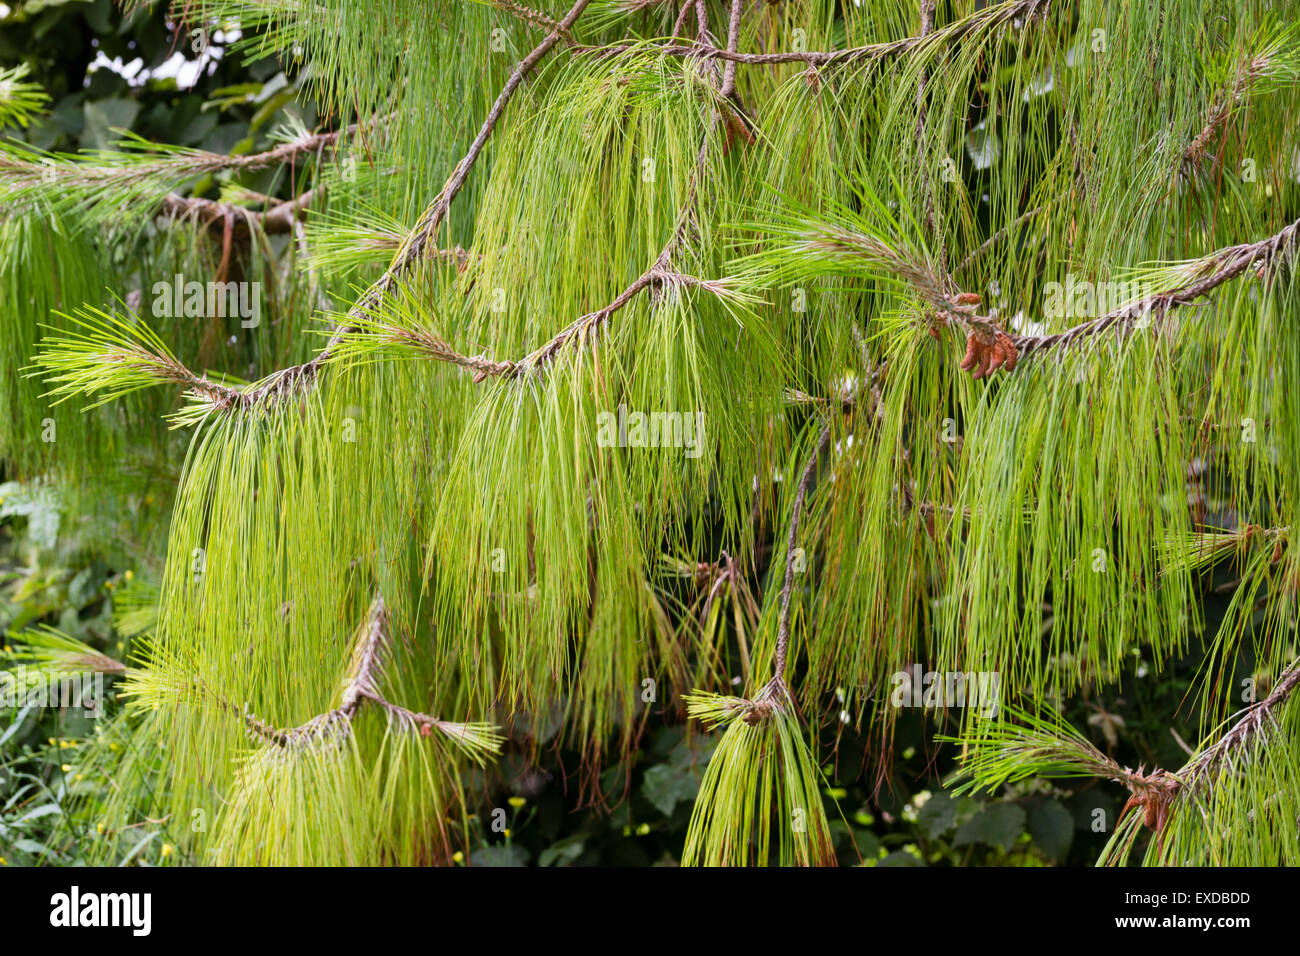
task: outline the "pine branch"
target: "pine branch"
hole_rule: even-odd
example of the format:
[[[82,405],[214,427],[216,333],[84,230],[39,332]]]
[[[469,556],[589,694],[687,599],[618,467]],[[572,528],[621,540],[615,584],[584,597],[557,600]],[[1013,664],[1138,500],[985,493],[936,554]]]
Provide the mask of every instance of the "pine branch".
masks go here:
[[[1182,156],[1182,168],[1184,172],[1194,171],[1207,157],[1211,145],[1227,125],[1229,120],[1264,80],[1295,76],[1298,68],[1294,58],[1295,33],[1291,32],[1277,37],[1261,50],[1242,61],[1238,67],[1232,87],[1212,104],[1203,127],[1186,148]]]
[[[1040,336],[1014,336],[1013,341],[1022,358],[1056,349],[1067,349],[1110,331],[1127,334],[1138,321],[1158,321],[1171,311],[1191,304],[1254,266],[1261,277],[1277,265],[1278,260],[1289,260],[1295,246],[1300,223],[1300,218],[1271,236],[1255,242],[1226,247],[1183,265],[1179,270],[1189,278],[1183,283],[1060,333]]]
[[[774,679],[754,701],[709,694],[686,695],[689,716],[712,726],[726,725],[726,729],[706,768],[693,811],[682,859],[683,865],[767,865],[772,854],[780,865],[835,865],[835,855],[821,795],[822,780],[809,749],[787,687]],[[773,855],[773,835],[777,844]]]
[[[918,77],[916,101],[917,118],[916,129],[917,159],[925,196],[925,211],[926,223],[933,238],[939,262],[944,262],[942,231],[936,220],[935,191],[925,154],[926,132],[926,99],[927,71],[922,67]],[[920,0],[920,37],[924,38],[933,32],[935,23],[935,0]]]
[[[705,280],[680,273],[671,268],[672,258],[688,235],[697,211],[699,177],[704,173],[708,157],[708,136],[702,143],[687,188],[687,197],[679,212],[674,231],[654,262],[606,305],[577,318],[541,346],[519,360],[493,360],[483,356],[468,356],[457,352],[441,338],[430,333],[408,330],[352,315],[352,321],[335,333],[328,348],[312,361],[318,363],[370,350],[371,344],[364,341],[367,333],[379,333],[379,342],[419,348],[426,356],[474,370],[476,382],[489,376],[502,377],[525,376],[546,365],[572,343],[583,343],[644,290],[672,285],[695,286],[723,296],[732,292],[725,280]],[[433,215],[424,226],[417,226],[412,244],[419,244],[421,236],[431,235],[463,180],[454,176],[432,208]],[[501,112],[495,107],[476,141],[485,141]],[[697,9],[701,20],[699,44],[708,44],[707,14]],[[457,169],[466,171],[478,153],[473,147]],[[732,14],[738,20],[730,42],[738,42],[740,9],[738,0]],[[719,92],[722,99],[734,99],[734,77],[730,97],[726,92],[725,75]],[[565,23],[575,21],[585,4],[575,5]],[[714,124],[725,120],[721,111],[715,108],[711,117]],[[497,107],[501,107],[504,99],[498,98]],[[514,74],[518,76],[528,60]]]
[[[1250,745],[1260,743],[1278,727],[1277,714],[1300,684],[1300,666],[1294,666],[1284,672],[1268,697],[1252,705],[1236,723],[1212,745],[1206,748],[1179,771],[1156,770],[1150,773],[1123,770],[1123,780],[1132,793],[1119,814],[1121,820],[1130,809],[1143,811],[1143,823],[1162,839],[1165,826],[1181,802],[1213,788],[1216,774],[1225,763],[1231,764],[1232,755]]]
[[[406,271],[422,258],[516,89],[582,14],[590,0],[579,0],[539,45],[519,63],[498,96],[473,143],[381,277],[365,293],[331,335],[326,347],[308,362],[276,371],[251,386],[240,388],[220,385],[185,369],[168,380],[184,379],[201,403],[185,419],[210,411],[242,411],[271,404],[309,391],[323,365],[351,351],[344,344],[366,330],[381,331],[385,342],[420,347],[427,355],[473,370],[479,379],[488,376],[512,376],[534,370],[550,361],[569,344],[584,340],[643,291],[678,278],[669,268],[671,257],[688,230],[694,210],[699,172],[706,160],[707,145],[701,145],[700,155],[675,232],[654,263],[605,306],[578,318],[529,355],[514,362],[462,355],[436,336],[394,329],[370,318]],[[879,45],[878,56],[902,54],[928,42],[955,41],[984,26],[998,26],[1017,16],[1034,15],[1047,5],[1041,0],[1020,0],[1000,8],[992,8],[920,37]],[[711,41],[706,13],[697,2],[698,38],[693,50],[728,61],[728,66],[745,61],[735,49],[720,50]],[[926,284],[932,287],[935,299],[954,311],[963,308],[942,292],[948,282],[936,274]],[[732,48],[738,43],[741,6],[734,3],[727,44]],[[734,69],[724,73],[720,93],[723,99],[734,99]],[[722,115],[715,109],[714,122]]]
[[[719,47],[715,44],[619,44],[604,46],[581,45],[573,47],[576,53],[600,58],[644,54],[677,57],[699,57],[706,61],[718,60],[741,65],[769,65],[785,63],[803,63],[811,67],[855,65],[888,59],[960,41],[980,31],[996,29],[1020,18],[1028,20],[1045,15],[1051,7],[1051,0],[1012,0],[997,6],[987,7],[928,34],[835,51],[778,51],[767,53],[743,53]],[[707,34],[707,18],[703,21],[702,32]]]
[[[1188,306],[1253,267],[1260,278],[1291,260],[1300,230],[1300,218],[1271,236],[1258,241],[1226,247],[1177,266],[1176,274],[1184,281],[1060,333],[1041,335],[1011,335],[1002,330],[995,315],[978,313],[979,294],[949,291],[942,270],[904,242],[890,241],[872,233],[836,223],[806,221],[796,216],[792,221],[767,228],[787,242],[775,252],[759,254],[758,259],[777,262],[772,273],[779,277],[838,266],[866,272],[878,268],[910,287],[933,310],[929,332],[937,338],[939,328],[953,325],[967,332],[967,350],[959,366],[979,379],[1001,368],[1011,373],[1026,357],[1080,345],[1110,331],[1124,335],[1139,323],[1158,322],[1170,311]],[[800,256],[812,257],[811,267],[800,263]]]
[[[335,328],[326,347],[310,361],[275,371],[248,387],[225,386],[187,369],[162,347],[158,355],[132,356],[135,371],[155,370],[154,382],[173,382],[187,385],[197,403],[179,417],[178,423],[189,423],[211,412],[245,412],[293,398],[311,389],[321,368],[334,358],[343,343],[368,321],[405,272],[424,257],[432,239],[517,88],[586,9],[591,0],[578,0],[558,25],[512,72],[470,147],[445,184],[398,249],[385,272],[350,310],[346,319]],[[479,367],[468,357],[460,356],[439,342],[426,341],[434,355],[480,371],[498,366],[488,362]],[[258,156],[238,159],[241,168],[252,168],[295,153],[288,144]],[[57,379],[64,392],[95,390],[93,376],[72,381],[70,371]],[[80,348],[77,342],[60,341],[55,356],[39,355],[36,364],[58,368],[69,348]],[[336,141],[338,133],[319,136],[319,149]],[[0,177],[4,172],[3,157],[0,153]],[[237,162],[230,157],[216,157],[222,161]]]
[[[502,739],[489,724],[452,722],[406,708],[391,701],[379,691],[379,683],[388,650],[389,632],[389,612],[381,596],[377,597],[370,608],[365,625],[354,648],[349,674],[345,682],[339,705],[291,728],[279,728],[209,689],[200,678],[194,678],[192,687],[217,709],[238,717],[250,734],[265,743],[283,750],[296,750],[324,743],[336,743],[350,734],[355,716],[367,703],[379,707],[399,730],[428,737],[437,731],[459,746],[476,762],[482,763],[486,756],[499,751]]]
[[[29,69],[28,64],[20,64],[12,69],[0,69],[0,129],[14,124],[26,129],[32,114],[42,110],[50,99],[39,84],[23,82],[23,78],[28,75]]]
[[[674,252],[685,239],[694,210],[695,181],[693,176],[687,200],[680,213],[674,233],[653,264],[634,280],[609,303],[596,311],[584,314],[557,333],[547,342],[516,363],[512,363],[510,374],[524,374],[551,362],[564,348],[575,342],[582,343],[644,290],[667,283],[692,284],[707,287],[709,282],[675,273],[668,266]],[[701,147],[700,163],[704,163],[704,147]],[[713,288],[723,288],[715,282]]]
[[[1170,563],[1184,562],[1193,567],[1204,567],[1232,554],[1260,547],[1271,548],[1269,566],[1282,561],[1290,536],[1290,527],[1284,526],[1266,528],[1248,523],[1226,532],[1206,532],[1193,534],[1189,540],[1173,542],[1168,548]]]
[[[716,42],[710,31],[706,0],[695,0],[695,8],[697,23],[697,44],[702,47],[708,47],[716,50]]]
[[[773,666],[774,674],[773,680],[784,683],[790,634],[791,594],[794,584],[795,553],[798,541],[798,533],[805,502],[819,459],[829,444],[832,426],[826,425],[822,431],[801,475],[793,503],[787,536],[783,585],[780,594],[780,611]]]
[[[580,17],[591,0],[578,0],[560,22],[516,67],[500,92],[468,151],[455,168],[442,189],[422,215],[384,273],[349,311],[346,319],[335,328],[325,348],[308,362],[277,371],[249,389],[228,389],[220,401],[212,404],[213,409],[246,410],[287,399],[311,388],[320,369],[334,357],[343,341],[357,330],[359,322],[373,315],[404,274],[425,257],[455,197],[459,192],[518,87]]]
[[[225,171],[249,171],[282,164],[293,164],[305,157],[318,155],[336,146],[341,136],[353,134],[358,128],[355,124],[345,130],[301,136],[262,152],[248,155],[219,154],[201,150],[171,149],[162,157],[156,155],[161,148],[156,144],[133,138],[125,142],[135,151],[121,154],[104,152],[87,154],[83,157],[49,157],[13,146],[0,151],[0,194],[7,192],[15,202],[29,192],[44,190],[70,190],[93,197],[104,193],[129,194],[154,182],[180,184],[200,176]]]
[[[1043,721],[1026,714],[1017,714],[1022,725],[992,730],[971,755],[960,776],[971,778],[970,786],[991,788],[1036,774],[1049,777],[1089,776],[1116,781],[1130,790],[1130,797],[1120,812],[1121,821],[1130,810],[1142,810],[1145,825],[1159,835],[1182,801],[1213,786],[1215,774],[1225,764],[1231,764],[1232,755],[1251,745],[1260,743],[1278,728],[1277,716],[1300,685],[1300,664],[1285,670],[1267,698],[1250,706],[1231,728],[1178,771],[1129,769],[1101,752],[1086,738],[1070,727]]]
[[[708,135],[702,141],[687,187],[687,196],[679,212],[674,231],[654,263],[603,308],[579,317],[545,344],[516,364],[518,371],[529,372],[547,363],[572,342],[582,342],[645,289],[672,282],[686,284],[686,278],[670,269],[672,257],[685,241],[698,210],[699,179],[705,172],[708,160]],[[701,0],[696,0],[698,47],[716,49],[708,30],[707,13]],[[738,43],[741,11],[740,0],[733,0],[728,42],[733,46]],[[725,73],[719,91],[721,100],[734,99],[734,73],[729,93]],[[724,287],[720,281],[690,280],[715,292]],[[716,107],[711,114],[711,125],[728,121]],[[716,83],[716,70],[710,74]]]
[[[200,678],[195,677],[192,684],[201,697],[217,709],[239,719],[244,725],[249,734],[262,742],[284,748],[289,746],[291,742],[290,731],[281,730],[248,710],[237,706],[220,695],[210,690]]]
[[[255,228],[269,235],[287,234],[294,231],[295,224],[303,219],[311,203],[320,195],[321,187],[304,191],[292,200],[278,201],[262,212],[228,202],[195,197],[183,197],[173,193],[164,198],[159,214],[176,219],[192,218],[205,224],[231,219],[245,234]]]
[[[130,673],[130,668],[123,662],[100,652],[90,646],[48,626],[41,626],[39,630],[23,632],[15,635],[14,640],[24,645],[22,653],[13,653],[12,657],[31,662],[39,670],[54,674],[67,675],[85,673],[97,673],[112,676],[122,676]],[[0,687],[12,681],[12,675],[6,672],[0,672]]]
[[[1183,787],[1192,790],[1207,784],[1213,773],[1225,763],[1230,761],[1233,754],[1252,742],[1258,741],[1277,729],[1277,714],[1283,708],[1300,685],[1300,665],[1294,665],[1282,673],[1267,698],[1250,706],[1231,728],[1211,746],[1204,750],[1177,774]]]
[[[131,322],[99,309],[84,308],[75,315],[63,316],[67,321],[85,331],[69,331],[44,337],[42,348],[27,371],[42,374],[51,387],[45,394],[58,397],[55,405],[75,395],[101,395],[101,399],[88,407],[93,408],[133,392],[161,384],[173,384],[185,387],[200,410],[228,403],[240,390],[220,384],[193,372],[177,359],[163,340],[140,321]]]
[[[569,45],[577,45],[568,27],[573,24],[565,25],[563,22],[513,0],[490,0],[491,5],[498,9],[511,14],[532,26],[545,30],[549,33],[556,33]]]
[[[415,229],[406,249],[397,256],[389,272],[394,278],[422,257],[425,247],[431,242],[445,217],[452,202],[463,186],[472,168],[503,115],[515,91],[581,16],[591,0],[578,0],[555,27],[516,67],[504,86],[466,154],[458,164],[444,186],[442,191],[425,212]]]
[[[684,35],[682,33],[687,17],[695,11],[695,6],[693,0],[685,0],[682,4],[670,35],[675,37]]]
[[[956,266],[955,272],[960,273],[964,271],[966,267],[981,258],[993,247],[1031,220],[1037,217],[1063,200],[1064,195],[1062,194],[1030,209],[996,231],[986,240],[968,253]]]
[[[740,28],[743,9],[743,0],[732,0],[729,19],[726,52],[734,56],[738,53]],[[725,62],[723,84],[720,92],[724,99],[732,98],[735,93],[737,61],[728,58]]]

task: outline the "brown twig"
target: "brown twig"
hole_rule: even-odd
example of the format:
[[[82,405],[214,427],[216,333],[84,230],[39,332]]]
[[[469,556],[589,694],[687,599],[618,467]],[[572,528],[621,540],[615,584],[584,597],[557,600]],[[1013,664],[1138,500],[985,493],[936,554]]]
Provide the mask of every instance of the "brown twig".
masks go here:
[[[1175,802],[1211,785],[1214,772],[1236,752],[1251,742],[1258,741],[1277,727],[1277,714],[1300,685],[1300,665],[1294,665],[1284,672],[1267,698],[1250,706],[1226,733],[1177,772],[1158,769],[1146,774],[1141,768],[1135,771],[1124,768],[1107,758],[1106,774],[1128,787],[1131,795],[1119,814],[1121,819],[1131,809],[1141,809],[1144,813],[1144,824],[1159,835],[1173,811]]]
[[[944,261],[942,235],[937,225],[935,195],[933,181],[925,154],[926,134],[926,100],[927,72],[924,67],[919,71],[916,99],[917,120],[916,127],[917,159],[921,166],[920,174],[925,194],[925,213],[927,225],[935,240],[939,261]],[[935,16],[935,0],[920,0],[920,37],[923,38],[933,33]]]
[[[231,203],[198,197],[183,197],[174,193],[166,195],[159,209],[159,215],[177,220],[192,219],[205,224],[224,220],[229,215],[233,216],[234,227],[242,237],[246,237],[255,225],[268,235],[289,233],[293,231],[294,224],[302,217],[318,191],[308,190],[293,200],[281,202],[264,211],[255,210]]]
[[[1001,240],[1060,201],[1064,195],[1054,198],[1033,208],[1019,216],[1010,223],[1000,228],[980,245],[968,253],[958,264],[955,271],[959,273],[972,263],[980,258]]]
[[[148,176],[169,173],[187,179],[226,170],[254,170],[273,165],[292,163],[305,156],[317,155],[336,146],[341,136],[354,134],[358,127],[354,125],[342,131],[313,134],[280,144],[263,152],[242,156],[199,151],[190,151],[153,162],[121,167],[101,166],[78,162],[52,163],[31,162],[16,156],[0,154],[0,178],[28,182],[48,182],[51,175],[55,183],[65,181],[72,185],[93,186],[98,183],[120,181],[127,184],[143,180]]]
[[[1203,258],[1215,270],[1202,278],[1189,281],[1180,286],[1144,298],[1123,308],[1056,334],[1037,336],[1015,336],[1012,341],[1022,357],[1059,348],[1066,348],[1109,331],[1127,332],[1139,321],[1158,321],[1175,308],[1189,305],[1255,265],[1263,273],[1278,260],[1293,253],[1300,227],[1300,218],[1271,237],[1218,250]]]
[[[692,0],[685,0],[681,7],[674,25],[671,35],[675,37],[680,36],[686,20],[689,14],[695,11],[695,6]]]
[[[743,9],[743,0],[732,0],[729,19],[726,52],[733,55],[738,54],[740,28]],[[724,69],[724,75],[720,95],[725,99],[731,99],[735,94],[737,61],[733,59],[726,59]]]
[[[836,51],[776,51],[768,53],[741,53],[720,48],[715,45],[702,51],[699,45],[666,44],[656,45],[621,44],[605,46],[578,45],[573,48],[575,53],[599,57],[610,57],[628,53],[683,57],[699,57],[745,65],[768,65],[784,63],[803,63],[810,66],[823,66],[864,63],[903,55],[928,44],[958,41],[985,27],[996,28],[1019,18],[1030,18],[1046,12],[1051,0],[1018,0],[1000,7],[987,8],[923,37],[917,36]],[[707,20],[703,30],[707,34]]]
[[[562,22],[520,3],[513,2],[513,0],[491,0],[493,6],[516,17],[537,28],[557,33],[568,44],[572,45],[576,42],[569,30]]]
[[[800,477],[792,507],[787,539],[783,585],[780,594],[780,611],[773,667],[774,675],[773,680],[784,682],[790,633],[791,597],[794,581],[794,556],[797,545],[799,528],[804,505],[819,459],[829,444],[832,429],[828,424],[823,430]]]
[[[1182,169],[1191,170],[1204,158],[1210,144],[1226,124],[1232,114],[1246,98],[1252,85],[1266,73],[1272,61],[1268,55],[1256,55],[1248,58],[1241,64],[1232,88],[1227,95],[1218,99],[1213,103],[1203,128],[1187,147],[1182,157]]]
[[[468,726],[411,710],[388,700],[380,691],[378,685],[389,638],[389,614],[382,597],[376,597],[368,613],[367,626],[354,650],[350,671],[338,706],[315,716],[293,728],[279,728],[210,690],[200,678],[194,678],[194,686],[202,697],[218,709],[238,717],[250,734],[264,742],[285,750],[308,746],[325,739],[341,739],[350,733],[353,719],[358,711],[367,703],[378,706],[404,730],[429,736],[435,729],[450,737],[466,740],[471,736]]]
[[[1251,705],[1228,731],[1182,770],[1178,774],[1185,788],[1196,788],[1236,750],[1276,728],[1276,714],[1300,685],[1300,665],[1294,665],[1283,673],[1266,698]]]

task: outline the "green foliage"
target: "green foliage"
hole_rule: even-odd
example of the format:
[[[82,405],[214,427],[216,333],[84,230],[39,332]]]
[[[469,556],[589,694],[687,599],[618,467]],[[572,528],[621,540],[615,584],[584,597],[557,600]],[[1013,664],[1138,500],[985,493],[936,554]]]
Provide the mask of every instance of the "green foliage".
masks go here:
[[[27,65],[20,65],[9,69],[0,69],[0,128],[12,125],[27,127],[31,121],[32,114],[40,110],[48,98],[39,84],[23,81],[29,71]]]
[[[593,823],[525,845],[473,819],[500,763],[537,767],[548,752],[572,755],[583,803],[625,805],[620,828],[684,827],[685,865],[1061,862],[1083,852],[1073,800],[1092,779],[1130,796],[1101,862],[1295,862],[1295,515],[1300,469],[1297,312],[1297,32],[1294,11],[1244,0],[1134,4],[957,1],[920,20],[915,1],[588,5],[533,10],[510,3],[208,0],[174,5],[176,31],[253,65],[163,109],[164,80],[133,87],[92,71],[92,95],[52,88],[45,121],[34,70],[0,72],[0,115],[19,124],[0,146],[0,392],[7,406],[0,443],[11,505],[39,553],[59,545],[51,514],[93,516],[99,498],[157,503],[137,528],[148,564],[112,616],[132,653],[108,656],[83,633],[20,635],[34,664],[121,674],[122,708],[75,764],[88,792],[58,794],[64,847],[94,825],[97,859],[162,859],[162,849],[198,863],[553,865],[593,860],[605,834]],[[867,737],[880,764],[910,727],[898,679],[919,661],[930,674],[995,677],[994,699],[923,727],[960,747],[959,789],[901,796],[887,832],[827,810],[825,800],[886,801],[825,764]],[[1130,770],[1118,754],[1171,767],[1147,724],[1170,695],[1164,674],[1192,699],[1192,760],[1177,770]],[[160,5],[133,4],[114,24],[157,66]],[[258,319],[203,302],[207,283],[251,289]],[[1162,675],[1156,702],[1132,708],[1109,695],[1150,673]],[[1271,688],[1232,724],[1243,667]],[[633,766],[682,715],[705,726]],[[516,793],[511,830],[530,826],[532,803]],[[18,622],[53,624],[43,603]],[[62,14],[25,29],[70,29]]]
[[[833,860],[833,850],[821,793],[819,774],[811,757],[791,699],[783,684],[774,683],[753,702],[716,695],[699,695],[686,697],[691,716],[710,726],[726,725],[704,776],[683,855],[683,865],[692,865],[824,865]]]

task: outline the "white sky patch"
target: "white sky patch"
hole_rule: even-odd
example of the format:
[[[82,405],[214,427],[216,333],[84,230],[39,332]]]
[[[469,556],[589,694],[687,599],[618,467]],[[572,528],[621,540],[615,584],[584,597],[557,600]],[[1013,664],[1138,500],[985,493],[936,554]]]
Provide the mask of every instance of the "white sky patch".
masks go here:
[[[1032,98],[1036,98],[1050,93],[1054,87],[1054,75],[1052,70],[1049,66],[1046,70],[1028,82],[1022,96],[1023,102],[1029,102]]]
[[[124,63],[121,57],[108,58],[101,50],[87,69],[88,75],[99,69],[108,69],[123,77],[131,87],[139,87],[151,80],[173,78],[181,90],[192,89],[202,75],[212,73],[224,57],[224,48],[242,37],[242,31],[235,27],[214,31],[209,41],[203,44],[200,37],[183,37],[178,40],[175,53],[153,70],[143,69],[143,58],[137,57]],[[190,50],[197,45],[202,51],[192,58],[181,51]]]
[[[987,120],[981,120],[966,136],[966,152],[976,170],[983,170],[988,168],[998,161],[1001,151],[1000,141],[995,133],[987,127]]]
[[[1022,310],[1008,319],[1007,326],[1018,334],[1029,336],[1042,336],[1048,332],[1045,323],[1029,319]]]

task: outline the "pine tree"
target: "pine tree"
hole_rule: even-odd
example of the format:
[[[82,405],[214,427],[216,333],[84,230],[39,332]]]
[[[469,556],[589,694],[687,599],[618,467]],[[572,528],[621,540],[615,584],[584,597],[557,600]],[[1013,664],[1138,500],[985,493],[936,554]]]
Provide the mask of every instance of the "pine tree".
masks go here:
[[[53,673],[107,672],[128,704],[78,760],[113,796],[82,807],[106,857],[122,851],[140,819],[177,820],[185,856],[199,863],[414,864],[446,862],[461,844],[479,770],[492,765],[507,733],[557,721],[564,744],[582,752],[587,792],[601,768],[634,758],[652,708],[678,712],[721,738],[704,775],[681,860],[693,865],[834,863],[819,760],[828,728],[849,726],[887,743],[897,714],[893,678],[919,659],[935,672],[998,676],[995,707],[962,709],[946,736],[964,755],[963,786],[980,790],[1031,777],[1095,776],[1128,797],[1102,863],[1300,863],[1300,672],[1295,661],[1300,404],[1295,257],[1300,220],[1299,9],[1266,1],[796,0],[569,0],[535,9],[506,0],[186,0],[173,16],[199,31],[239,24],[244,56],[284,56],[307,69],[301,91],[339,121],[322,132],[288,126],[270,151],[221,155],[128,138],[112,151],[48,155],[10,139],[0,152],[1,455],[10,473],[57,479],[87,515],[105,492],[166,501],[138,523],[165,560],[117,599],[119,627],[136,638],[126,663],[51,631],[13,638],[24,663]],[[1064,694],[1121,679],[1141,652],[1158,667],[1203,644],[1207,660],[1188,695],[1201,703],[1203,737],[1183,768],[1121,767],[1058,713]],[[1229,615],[1208,629],[1198,599],[1208,568],[1237,568]],[[0,74],[0,122],[21,122],[44,102],[24,76]],[[1231,666],[1249,651],[1266,683],[1244,702]],[[279,168],[283,200],[249,192],[241,173]]]

